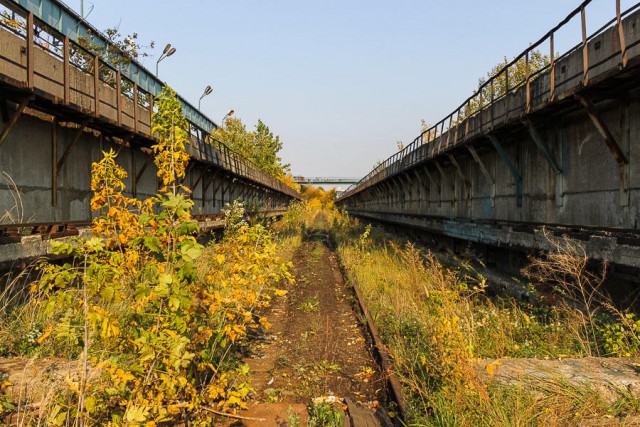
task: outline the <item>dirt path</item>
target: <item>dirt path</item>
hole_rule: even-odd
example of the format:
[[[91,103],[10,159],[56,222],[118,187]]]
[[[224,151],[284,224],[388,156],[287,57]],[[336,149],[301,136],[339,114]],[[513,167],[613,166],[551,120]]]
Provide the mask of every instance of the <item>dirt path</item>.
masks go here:
[[[375,409],[384,395],[384,384],[355,310],[352,290],[344,283],[336,256],[326,243],[321,233],[303,242],[294,255],[294,272],[297,283],[289,287],[287,296],[265,313],[272,325],[267,336],[261,337],[252,348],[252,356],[246,359],[252,373],[252,385],[256,392],[258,403],[277,403],[280,408],[301,408],[300,404],[308,405],[314,397],[333,396],[352,399]]]

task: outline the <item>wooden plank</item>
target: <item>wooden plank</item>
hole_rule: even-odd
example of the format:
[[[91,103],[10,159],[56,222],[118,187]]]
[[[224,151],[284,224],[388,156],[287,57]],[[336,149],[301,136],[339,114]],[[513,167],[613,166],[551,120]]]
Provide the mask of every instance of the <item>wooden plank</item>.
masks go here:
[[[350,398],[345,398],[352,427],[381,427],[382,425],[372,410],[364,406],[359,405]]]

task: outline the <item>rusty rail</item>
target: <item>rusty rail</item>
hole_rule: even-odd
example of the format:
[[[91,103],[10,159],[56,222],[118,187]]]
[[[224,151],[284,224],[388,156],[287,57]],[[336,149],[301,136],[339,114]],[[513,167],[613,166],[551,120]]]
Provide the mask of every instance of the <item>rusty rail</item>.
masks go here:
[[[0,224],[0,245],[21,243],[23,237],[34,236],[40,236],[43,240],[47,240],[73,236],[79,236],[80,230],[91,227],[92,221],[83,221],[65,221],[34,223]],[[208,222],[217,222],[225,219],[224,213],[218,213],[216,214],[198,214],[192,215],[192,219],[201,224],[205,224]],[[283,215],[287,209],[270,209],[261,211],[260,213],[275,216]]]

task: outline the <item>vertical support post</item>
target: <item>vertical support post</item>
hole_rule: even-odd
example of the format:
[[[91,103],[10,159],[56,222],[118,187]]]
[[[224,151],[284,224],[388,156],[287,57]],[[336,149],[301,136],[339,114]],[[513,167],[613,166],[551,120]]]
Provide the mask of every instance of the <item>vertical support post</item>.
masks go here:
[[[624,30],[621,18],[621,11],[620,0],[616,0],[616,17],[618,29],[620,47],[621,55],[621,64],[624,69],[627,65],[628,59],[627,54],[627,50],[624,33]]]
[[[445,147],[445,151],[449,148],[449,144],[451,135],[452,119],[453,115],[452,113],[449,117],[449,123],[448,127],[446,143]]]
[[[585,6],[581,6],[581,18],[582,40],[582,45],[583,67],[583,86],[587,86],[589,81],[588,71],[589,71],[588,47],[587,40],[586,15]]]
[[[134,82],[133,91],[133,102],[134,106],[133,113],[133,119],[134,123],[133,125],[134,133],[138,133],[138,101],[139,103],[138,94],[138,86],[136,82]]]
[[[95,109],[94,114],[96,118],[100,118],[100,97],[99,92],[100,92],[99,88],[100,84],[99,71],[99,64],[100,66],[99,57],[95,54],[93,59],[94,65],[94,101]]]
[[[505,69],[505,91],[504,95],[505,115],[505,121],[508,120],[509,116],[509,69],[508,64]]]
[[[122,122],[122,99],[121,76],[121,71],[118,69],[116,73],[116,95],[117,117],[117,123],[119,127]]]
[[[507,62],[505,69],[505,96],[507,96],[509,92],[510,87],[509,86],[509,69],[508,64]]]
[[[131,147],[131,165],[132,191],[132,195],[135,199],[137,196],[137,176],[136,155],[136,151],[132,145]]]
[[[525,56],[526,74],[526,111],[527,115],[530,112],[531,104],[530,78],[530,68],[529,51],[527,51]]]
[[[57,206],[57,179],[58,175],[57,158],[57,121],[54,119],[52,122],[52,153],[51,157],[52,163],[52,206],[55,207]]]
[[[63,43],[63,59],[64,91],[64,104],[69,106],[70,100],[70,43],[69,36],[65,36]]]
[[[492,107],[494,103],[495,96],[494,91],[494,83],[495,77],[490,78],[490,107]],[[491,108],[489,110],[491,115],[490,120],[490,128],[493,129],[494,125],[494,110],[495,109]]]
[[[619,107],[620,114],[619,112],[620,119],[619,123],[620,129],[620,139],[619,141],[620,147],[628,161],[626,163],[619,165],[619,206],[629,206],[630,202],[630,185],[631,181],[630,158],[629,148],[630,146],[630,119],[629,114],[630,104],[629,97],[625,96],[621,100]]]
[[[565,151],[567,146],[566,141],[565,129],[564,121],[559,122],[556,132],[556,139],[557,153],[559,153],[559,164],[564,171],[567,166],[563,160],[567,157]],[[564,205],[564,184],[565,174],[555,174],[555,198],[556,206],[560,207]]]
[[[441,127],[440,131],[439,140],[437,151],[437,154],[441,153],[440,152],[441,147],[443,139],[444,127],[444,118],[441,122]]]
[[[34,16],[32,12],[29,12],[27,19],[26,51],[27,59],[27,85],[29,89],[34,89],[34,47],[35,49],[34,40]]]
[[[554,101],[555,95],[555,63],[554,40],[554,32],[551,32],[550,37],[550,93],[549,100],[550,102]]]
[[[453,145],[455,146],[457,144],[458,140],[458,133],[460,121],[460,109],[458,109],[456,115],[456,121],[455,128]]]

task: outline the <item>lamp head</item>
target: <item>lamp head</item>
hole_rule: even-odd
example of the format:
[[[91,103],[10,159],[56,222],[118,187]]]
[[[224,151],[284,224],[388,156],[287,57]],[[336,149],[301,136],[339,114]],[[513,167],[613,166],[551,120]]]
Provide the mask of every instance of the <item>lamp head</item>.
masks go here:
[[[171,48],[171,44],[169,42],[165,47],[163,51],[163,54],[167,54],[168,52]]]
[[[210,85],[206,87],[204,91],[204,95],[208,95],[212,93],[213,90],[211,86]]]

